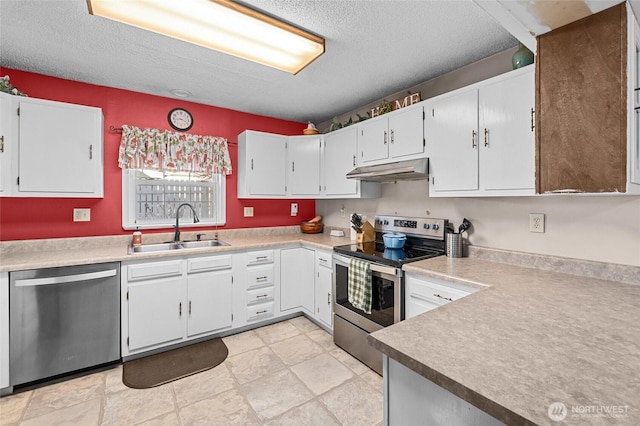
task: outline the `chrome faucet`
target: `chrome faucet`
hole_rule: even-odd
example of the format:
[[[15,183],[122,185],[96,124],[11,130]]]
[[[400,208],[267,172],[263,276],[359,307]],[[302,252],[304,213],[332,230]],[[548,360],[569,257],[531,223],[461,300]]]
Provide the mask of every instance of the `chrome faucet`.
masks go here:
[[[179,242],[180,240],[179,218],[180,209],[185,206],[187,206],[192,210],[194,218],[194,223],[198,223],[199,219],[194,208],[191,204],[187,203],[182,203],[184,204],[179,205],[177,209],[176,210],[176,220],[175,229],[174,242]]]

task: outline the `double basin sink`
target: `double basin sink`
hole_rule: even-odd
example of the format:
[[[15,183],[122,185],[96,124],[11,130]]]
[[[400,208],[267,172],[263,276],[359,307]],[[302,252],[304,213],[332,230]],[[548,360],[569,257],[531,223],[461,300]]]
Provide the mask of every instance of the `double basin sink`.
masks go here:
[[[229,244],[220,240],[214,239],[216,240],[198,240],[174,242],[169,242],[154,244],[148,244],[136,246],[129,246],[129,254],[141,253],[158,252],[179,250],[184,249],[205,248],[221,246],[229,246]]]

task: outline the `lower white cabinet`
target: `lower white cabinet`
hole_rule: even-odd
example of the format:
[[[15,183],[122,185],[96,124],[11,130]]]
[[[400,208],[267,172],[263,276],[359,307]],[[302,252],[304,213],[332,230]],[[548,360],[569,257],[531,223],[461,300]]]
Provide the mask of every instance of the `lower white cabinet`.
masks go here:
[[[309,314],[313,314],[315,305],[314,282],[314,264],[315,256],[314,251],[306,248],[297,247],[297,248],[282,249],[280,255],[281,264],[280,281],[280,311],[284,313],[288,311],[297,310],[302,307],[304,311]]]
[[[231,255],[219,255],[189,258],[123,263],[122,279],[123,295],[122,324],[122,352],[124,356],[157,348],[229,329],[232,324],[232,266]]]
[[[432,278],[417,275],[407,274],[405,280],[405,318],[407,319],[461,298],[476,291],[478,289],[460,284]]]
[[[237,294],[243,294],[236,306],[238,312],[234,312],[234,327],[269,319],[274,317],[275,290],[279,279],[276,275],[276,251],[272,250],[262,250],[260,251],[249,251],[244,257],[240,255],[243,268],[246,272],[243,277],[243,283],[238,283]]]
[[[331,300],[333,271],[332,268],[332,252],[316,251],[315,256],[315,266],[316,270],[315,285],[315,297],[316,305],[315,318],[328,328],[332,330],[332,304]]]
[[[9,281],[8,272],[0,272],[0,389],[8,387],[10,383],[9,370]]]

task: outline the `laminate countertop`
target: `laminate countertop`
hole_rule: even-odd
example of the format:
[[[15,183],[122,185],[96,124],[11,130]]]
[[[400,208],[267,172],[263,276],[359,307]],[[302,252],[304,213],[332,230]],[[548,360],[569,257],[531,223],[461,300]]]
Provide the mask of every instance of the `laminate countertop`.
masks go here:
[[[296,231],[299,227],[284,227],[282,228],[263,228],[236,230],[219,230],[219,239],[229,244],[225,246],[185,249],[143,253],[127,254],[132,236],[87,237],[21,241],[0,243],[0,272],[67,266],[118,261],[132,261],[180,256],[191,256],[265,249],[293,245],[300,245],[319,249],[332,250],[335,245],[350,244],[349,237],[331,237],[329,233],[305,234]],[[172,233],[144,234],[142,243],[151,244],[169,241],[174,237]],[[182,232],[184,239],[195,239],[195,233]],[[207,235],[203,239],[211,238]]]
[[[471,258],[451,259],[446,256],[405,264],[406,273],[447,280],[481,288],[473,294],[371,334],[368,338],[370,344],[412,370],[509,425],[528,424],[558,424],[581,425],[595,424],[640,425],[640,285],[591,278]],[[548,414],[549,405],[562,402],[569,411],[562,423],[553,422]],[[612,411],[617,418],[607,417]]]

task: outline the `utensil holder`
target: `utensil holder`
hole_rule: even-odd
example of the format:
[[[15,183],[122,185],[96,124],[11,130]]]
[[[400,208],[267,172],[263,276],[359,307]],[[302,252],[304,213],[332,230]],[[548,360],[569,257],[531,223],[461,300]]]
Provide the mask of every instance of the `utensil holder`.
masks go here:
[[[461,233],[447,233],[446,250],[446,255],[453,258],[458,258],[463,257],[463,241]]]

